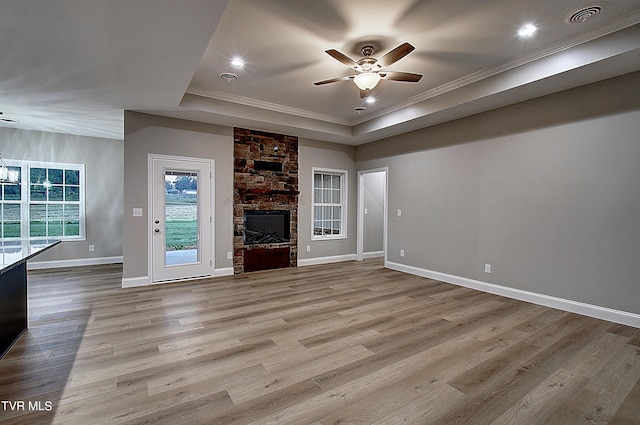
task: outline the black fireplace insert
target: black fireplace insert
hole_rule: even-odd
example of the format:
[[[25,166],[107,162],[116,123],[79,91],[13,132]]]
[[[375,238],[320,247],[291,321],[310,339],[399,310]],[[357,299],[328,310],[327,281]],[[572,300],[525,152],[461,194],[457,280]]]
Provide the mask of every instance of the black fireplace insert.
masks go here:
[[[248,210],[244,212],[244,245],[260,244],[285,243],[290,241],[290,220],[289,211],[285,210]]]

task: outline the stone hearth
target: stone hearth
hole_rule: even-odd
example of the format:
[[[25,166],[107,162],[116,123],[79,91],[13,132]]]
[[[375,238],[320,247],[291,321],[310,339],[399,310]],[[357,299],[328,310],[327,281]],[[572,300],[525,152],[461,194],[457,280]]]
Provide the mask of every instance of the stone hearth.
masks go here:
[[[249,271],[281,267],[297,267],[297,218],[298,196],[298,138],[296,137],[239,128],[234,128],[234,273],[237,274]],[[244,214],[246,210],[289,210],[290,229],[289,234],[289,242],[244,245]]]

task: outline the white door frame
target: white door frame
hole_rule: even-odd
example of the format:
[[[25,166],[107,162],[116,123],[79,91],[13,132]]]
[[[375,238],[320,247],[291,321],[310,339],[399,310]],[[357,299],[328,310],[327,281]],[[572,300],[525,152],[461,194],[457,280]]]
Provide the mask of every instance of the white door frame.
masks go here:
[[[147,246],[148,254],[148,275],[151,284],[164,283],[172,281],[187,280],[192,277],[177,278],[170,280],[157,280],[154,274],[153,243],[154,229],[153,216],[154,208],[153,204],[154,200],[153,196],[154,192],[154,160],[181,161],[192,163],[201,163],[209,166],[210,172],[209,211],[210,230],[209,235],[209,259],[201,259],[201,261],[208,261],[209,264],[207,276],[213,276],[215,268],[215,234],[214,199],[215,190],[214,171],[215,161],[210,159],[164,155],[158,154],[148,154],[148,215],[148,242]],[[201,219],[207,219],[205,216]]]
[[[385,266],[387,262],[387,253],[388,211],[388,167],[378,168],[358,171],[358,205],[357,228],[357,248],[356,259],[361,262],[364,258],[364,178],[366,174],[384,172],[383,205],[383,240],[384,260]]]

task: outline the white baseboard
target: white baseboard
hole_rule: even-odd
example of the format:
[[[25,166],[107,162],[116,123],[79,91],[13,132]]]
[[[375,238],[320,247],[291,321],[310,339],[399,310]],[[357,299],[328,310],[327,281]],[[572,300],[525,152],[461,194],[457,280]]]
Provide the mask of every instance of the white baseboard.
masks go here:
[[[121,287],[124,288],[128,288],[144,286],[150,285],[152,284],[151,280],[149,276],[140,276],[142,277],[127,278],[123,278]]]
[[[298,266],[305,266],[326,264],[347,261],[354,261],[357,259],[355,254],[347,254],[345,255],[331,256],[325,257],[321,257],[306,259],[298,259]]]
[[[67,260],[45,261],[33,262],[29,261],[27,264],[29,270],[33,270],[55,268],[60,268],[84,266],[123,263],[123,256],[117,256],[115,257],[105,257],[91,258]]]
[[[377,251],[375,252],[369,252],[363,253],[363,257],[364,259],[373,258],[377,258],[384,257],[384,251]]]
[[[145,286],[161,284],[165,284],[175,282],[179,282],[202,279],[204,277],[199,277],[184,279],[178,279],[171,281],[167,281],[153,282],[149,276],[140,276],[142,277],[124,278],[122,280],[122,288],[129,288]],[[223,268],[215,269],[215,275],[210,277],[217,277],[233,275],[234,271],[233,267]]]
[[[229,276],[234,274],[234,268],[232,267],[225,267],[227,268],[223,268],[215,269],[214,273],[214,277],[225,276]]]
[[[632,313],[556,297],[522,290],[443,273],[387,261],[385,267],[395,270],[452,284],[527,302],[600,319],[630,326],[640,328],[640,314]]]

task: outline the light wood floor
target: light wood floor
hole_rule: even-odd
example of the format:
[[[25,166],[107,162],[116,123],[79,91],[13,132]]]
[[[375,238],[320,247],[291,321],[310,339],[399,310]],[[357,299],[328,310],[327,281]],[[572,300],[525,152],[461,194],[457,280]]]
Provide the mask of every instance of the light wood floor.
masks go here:
[[[121,290],[121,265],[30,272],[30,329],[0,362],[0,400],[25,402],[25,410],[13,411],[3,402],[0,424],[316,424],[640,424],[640,330],[496,296],[384,269],[379,259],[252,273],[245,275]]]

